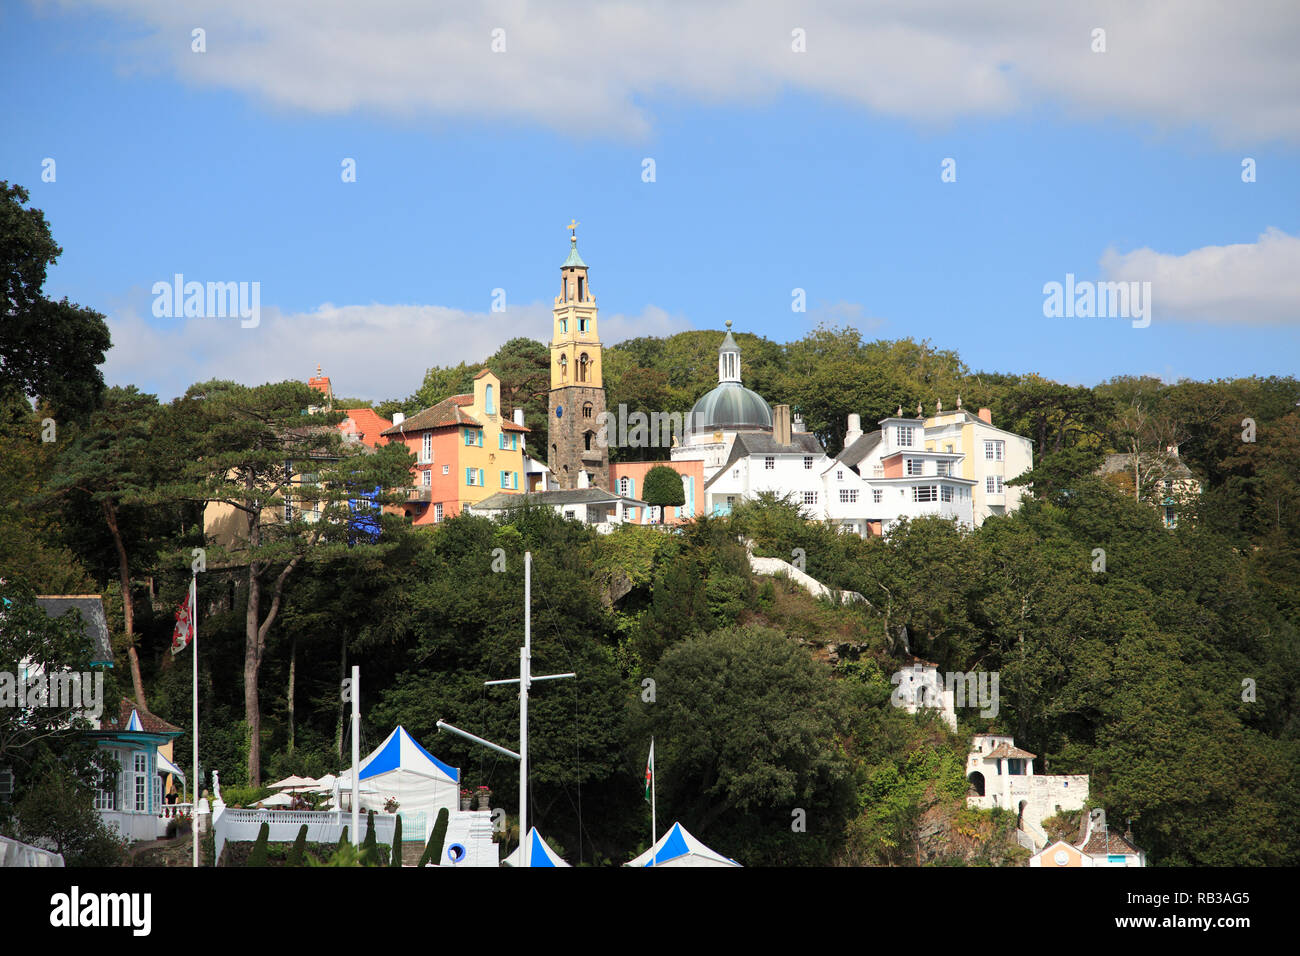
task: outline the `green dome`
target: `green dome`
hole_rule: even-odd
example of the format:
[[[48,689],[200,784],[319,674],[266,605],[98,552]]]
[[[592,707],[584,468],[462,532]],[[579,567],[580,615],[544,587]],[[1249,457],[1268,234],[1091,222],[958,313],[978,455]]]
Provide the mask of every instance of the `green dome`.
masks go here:
[[[736,382],[724,382],[700,398],[691,410],[686,429],[687,434],[704,433],[720,430],[730,430],[773,429],[773,417],[771,408],[760,395]]]

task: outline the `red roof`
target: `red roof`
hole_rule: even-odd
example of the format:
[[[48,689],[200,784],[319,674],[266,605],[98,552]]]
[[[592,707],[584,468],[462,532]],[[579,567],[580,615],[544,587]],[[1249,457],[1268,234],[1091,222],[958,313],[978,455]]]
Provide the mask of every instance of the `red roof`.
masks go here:
[[[477,380],[491,373],[489,369],[486,367],[474,376],[474,380]]]
[[[148,711],[137,706],[133,700],[124,697],[120,699],[119,712],[116,719],[107,717],[101,722],[104,730],[124,732],[130,723],[130,718],[133,711],[137,713],[144,731],[148,733],[183,733],[182,729],[167,722]]]
[[[473,394],[452,396],[432,407],[423,410],[408,418],[399,425],[393,425],[381,433],[389,436],[440,428],[464,425],[482,427],[480,422],[462,410],[461,406],[472,404]]]
[[[371,409],[367,408],[345,409],[346,414],[355,427],[355,433],[361,442],[371,447],[376,447],[378,443],[378,438],[388,429],[392,427],[392,422],[383,418]],[[338,427],[347,433],[346,419]]]

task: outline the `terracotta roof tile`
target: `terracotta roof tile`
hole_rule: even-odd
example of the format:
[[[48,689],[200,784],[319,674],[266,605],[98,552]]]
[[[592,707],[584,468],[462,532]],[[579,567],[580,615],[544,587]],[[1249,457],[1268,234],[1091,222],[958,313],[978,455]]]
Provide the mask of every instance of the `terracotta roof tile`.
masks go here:
[[[1001,744],[992,751],[986,755],[985,759],[996,759],[1000,758],[1013,759],[1034,759],[1036,755],[1010,745],[1005,744]]]
[[[182,728],[177,727],[165,721],[148,711],[140,708],[130,699],[125,697],[120,699],[119,712],[116,718],[105,718],[102,723],[103,729],[113,731],[124,731],[129,724],[131,715],[134,710],[137,714],[146,733],[183,733]]]
[[[399,425],[394,425],[381,432],[386,436],[400,436],[404,432],[408,433],[417,431],[464,425],[482,427],[480,422],[462,410],[462,406],[472,404],[473,395],[456,395],[444,400],[433,407],[425,409],[406,419]]]

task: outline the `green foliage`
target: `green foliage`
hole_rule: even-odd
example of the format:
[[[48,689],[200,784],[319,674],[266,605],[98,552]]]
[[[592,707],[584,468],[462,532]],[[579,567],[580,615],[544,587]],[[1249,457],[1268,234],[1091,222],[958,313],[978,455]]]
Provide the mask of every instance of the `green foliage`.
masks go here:
[[[390,849],[390,866],[399,868],[402,864],[402,848],[403,844],[402,835],[402,818],[399,814],[395,820],[393,840]]]
[[[647,471],[643,482],[641,497],[647,504],[660,507],[660,524],[664,523],[667,507],[685,505],[685,492],[680,474],[675,470],[667,466],[655,466]]]
[[[379,855],[374,826],[374,810],[368,810],[366,818],[366,831],[363,839],[359,858],[364,866],[374,866],[379,865]]]
[[[300,828],[288,857],[288,865],[296,867],[300,867],[304,865],[304,857],[308,828],[307,824],[303,824]]]
[[[246,864],[249,867],[264,867],[268,865],[268,850],[269,824],[264,822],[260,826],[255,844]]]
[[[449,811],[444,807],[439,810],[431,835],[419,862],[419,866],[434,865],[440,865],[445,838],[449,823]]]
[[[339,841],[338,846],[340,849],[346,846],[350,845],[348,838],[348,827],[346,824],[342,830]]]
[[[67,867],[96,867],[121,865],[125,846],[104,823],[94,807],[94,792],[61,765],[53,764],[29,786],[15,808],[17,837],[25,842],[49,847],[64,858]]]

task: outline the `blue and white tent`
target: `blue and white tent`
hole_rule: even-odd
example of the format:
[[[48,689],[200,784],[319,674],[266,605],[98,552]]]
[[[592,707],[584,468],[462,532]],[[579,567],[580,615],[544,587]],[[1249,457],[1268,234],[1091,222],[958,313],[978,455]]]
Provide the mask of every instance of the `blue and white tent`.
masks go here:
[[[406,819],[424,813],[426,838],[431,829],[439,809],[446,807],[450,813],[457,811],[459,804],[459,770],[444,763],[425,749],[399,725],[375,751],[362,760],[359,773],[363,807],[379,811],[390,797],[397,801],[399,811]],[[336,785],[340,793],[351,792],[351,769],[339,774]]]
[[[528,835],[529,843],[529,868],[540,867],[570,867],[570,865],[557,855],[548,845],[535,828],[531,828]],[[520,861],[521,847],[517,847],[502,863],[502,867],[517,867],[521,865]]]
[[[675,867],[738,867],[742,865],[710,849],[675,822],[668,832],[657,841],[655,845],[625,865],[631,867],[650,867],[652,863],[656,867],[668,866]]]

